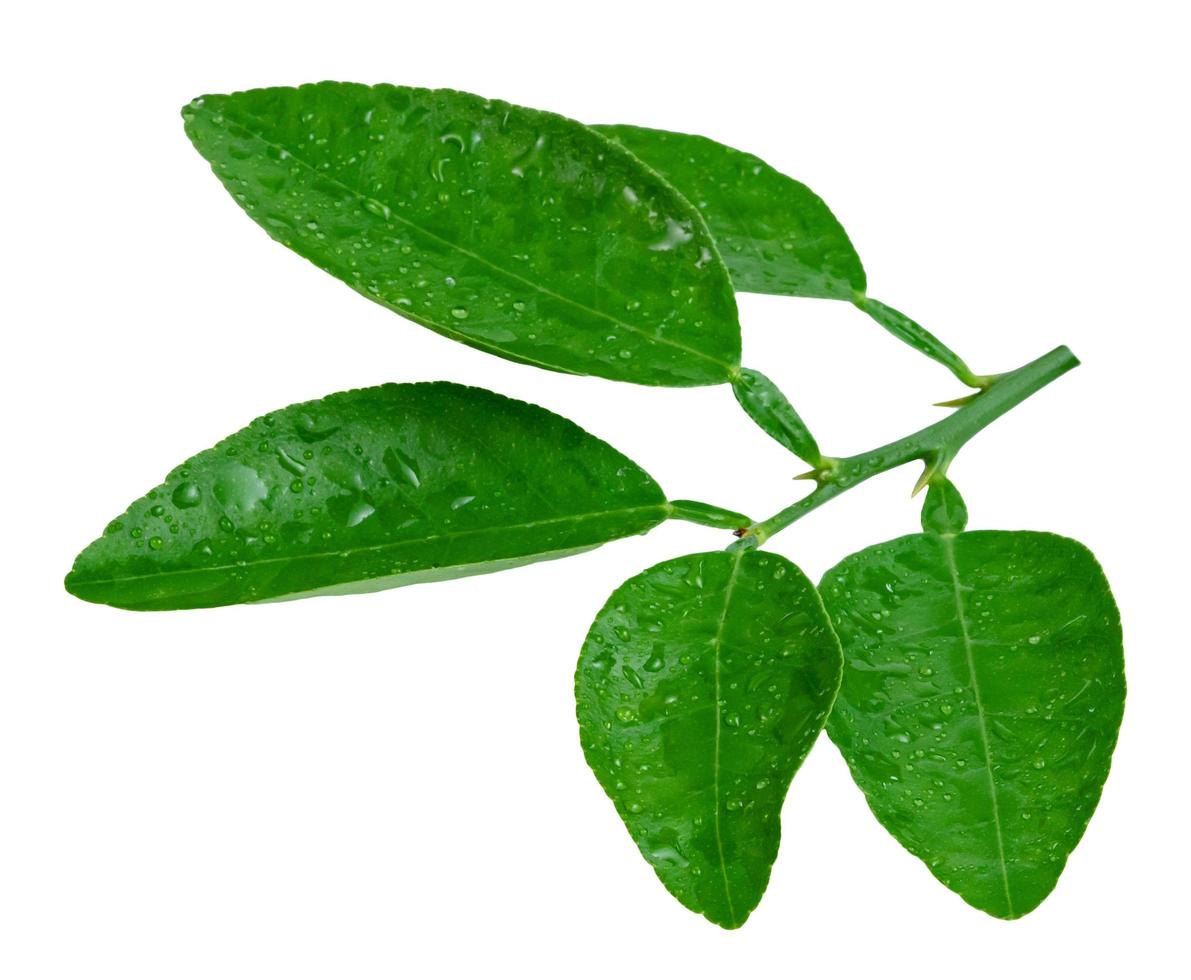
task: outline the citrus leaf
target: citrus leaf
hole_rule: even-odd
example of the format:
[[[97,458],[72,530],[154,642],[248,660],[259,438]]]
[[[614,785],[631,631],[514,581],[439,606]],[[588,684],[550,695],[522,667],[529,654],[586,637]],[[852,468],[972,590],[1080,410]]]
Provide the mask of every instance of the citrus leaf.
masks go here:
[[[867,283],[862,265],[845,231],[823,201],[805,185],[783,174],[756,157],[701,136],[623,125],[607,125],[592,127],[619,142],[664,176],[702,212],[739,291],[848,300],[864,293]]]
[[[795,565],[773,553],[738,550],[696,554],[663,562],[630,579],[614,592],[590,629],[578,663],[576,690],[581,739],[586,758],[642,853],[669,891],[685,906],[727,929],[741,925],[762,897],[779,846],[781,806],[791,780],[822,727],[838,685],[841,653],[815,589]]]
[[[1016,918],[1032,910],[1053,890],[1067,858],[1082,836],[1105,782],[1123,711],[1125,689],[1119,616],[1101,569],[1086,548],[1071,539],[1039,532],[980,531],[911,535],[853,554],[825,575],[820,589],[845,652],[844,679],[828,728],[879,821],[945,885],[973,906],[999,918]]]
[[[990,379],[975,374],[962,358],[934,335],[908,316],[880,301],[867,297],[857,297],[854,304],[889,332],[907,345],[946,367],[962,382],[973,387],[983,387]]]
[[[742,369],[732,383],[735,396],[739,404],[760,428],[809,465],[817,467],[823,463],[823,457],[815,439],[791,403],[769,378],[760,372],[750,369]]]
[[[280,598],[367,591],[488,572],[571,554],[651,528],[669,516],[669,506],[654,479],[610,446],[549,411],[481,389],[439,382],[387,385],[335,394],[268,414],[175,469],[159,487],[137,501],[77,558],[65,587],[79,598],[131,609],[194,608]]]
[[[327,82],[293,88],[272,88],[198,98],[183,110],[187,133],[233,197],[271,236],[381,305],[447,336],[506,358],[555,370],[654,385],[703,385],[726,382],[739,362],[740,334],[731,283],[700,214],[664,180],[619,146],[566,117],[453,91]]]

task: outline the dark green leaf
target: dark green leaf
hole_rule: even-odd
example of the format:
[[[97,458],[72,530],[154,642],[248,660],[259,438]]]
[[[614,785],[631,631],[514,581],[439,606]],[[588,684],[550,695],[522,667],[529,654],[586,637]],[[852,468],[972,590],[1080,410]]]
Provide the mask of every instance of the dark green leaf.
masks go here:
[[[867,288],[863,267],[844,230],[822,200],[804,185],[775,170],[759,158],[700,136],[622,125],[593,127],[619,142],[659,172],[700,209],[720,249],[736,288],[740,291],[851,300]]]
[[[183,110],[187,133],[234,198],[270,235],[366,296],[444,335],[509,359],[562,371],[647,384],[688,386],[726,382],[739,360],[740,335],[732,286],[703,220],[682,195],[619,146],[570,119],[454,91],[328,82],[296,88],[273,88],[198,98]]]
[[[816,441],[794,407],[770,379],[758,371],[743,368],[733,380],[733,391],[738,402],[748,415],[770,436],[809,465],[816,467],[822,464],[823,458]]]
[[[270,413],[175,469],[163,484],[136,502],[78,557],[65,585],[80,598],[132,609],[193,608],[308,595],[367,591],[487,572],[571,554],[654,527],[669,514],[669,506],[652,478],[616,450],[550,411],[480,389],[439,382],[383,386],[341,393]]]
[[[615,591],[592,625],[579,660],[576,684],[581,739],[586,757],[641,851],[665,885],[684,905],[727,929],[741,925],[762,897],[778,847],[780,809],[791,779],[821,730],[839,682],[840,652],[817,593],[798,568],[780,556],[766,552],[737,550],[696,554],[664,562],[627,581]]]
[[[825,298],[852,301],[897,338],[949,368],[964,383],[981,388],[991,379],[974,374],[957,354],[909,317],[865,295],[867,279],[859,258],[845,232],[823,201],[804,185],[775,170],[759,158],[700,136],[620,125],[592,127],[623,144],[660,173],[701,210],[739,291]]]
[[[1120,618],[1103,574],[1089,551],[1070,539],[1038,532],[977,531],[959,534],[907,536],[854,554],[823,576],[822,594],[845,651],[844,680],[828,728],[879,821],[943,883],[972,905],[1000,918],[1016,918],[1034,909],[1053,889],[1101,794],[1122,715],[1125,693]]]

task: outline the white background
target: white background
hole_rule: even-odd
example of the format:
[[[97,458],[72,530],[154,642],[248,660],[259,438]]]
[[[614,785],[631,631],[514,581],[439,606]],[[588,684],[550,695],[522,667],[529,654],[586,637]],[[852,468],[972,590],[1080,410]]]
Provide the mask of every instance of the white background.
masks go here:
[[[1187,614],[1187,68],[1183,3],[990,4],[304,3],[19,4],[4,15],[3,104],[3,659],[0,665],[0,974],[6,978],[617,977],[884,976],[1173,976],[1185,967],[1188,671]],[[593,614],[621,580],[664,557],[727,544],[724,533],[677,523],[581,557],[492,576],[365,596],[174,614],[131,614],[70,599],[59,584],[75,553],[174,464],[268,410],[349,387],[438,377],[486,386],[563,412],[647,466],[672,496],[698,496],[765,517],[806,489],[788,480],[797,463],[748,423],[725,388],[657,390],[541,372],[464,348],[372,305],[267,238],[230,199],[184,137],[178,108],[198,94],[329,78],[457,87],[601,122],[629,122],[703,133],[754,152],[818,190],[847,227],[868,268],[872,294],[910,312],[983,371],[1005,370],[1066,342],[1085,363],[979,436],[952,467],[978,527],[1053,529],[1085,541],[1105,565],[1124,616],[1130,695],[1119,747],[1101,806],[1053,896],[1024,921],[1000,923],[964,905],[878,827],[825,738],[795,780],[783,814],[784,842],[766,898],[743,930],[726,934],[673,902],[638,855],[580,754],[571,696],[575,656]],[[746,364],[764,369],[791,395],[829,453],[858,452],[939,417],[929,403],[962,393],[952,378],[842,303],[742,296]],[[849,551],[915,528],[909,468],[875,480],[811,516],[772,542],[815,577]]]

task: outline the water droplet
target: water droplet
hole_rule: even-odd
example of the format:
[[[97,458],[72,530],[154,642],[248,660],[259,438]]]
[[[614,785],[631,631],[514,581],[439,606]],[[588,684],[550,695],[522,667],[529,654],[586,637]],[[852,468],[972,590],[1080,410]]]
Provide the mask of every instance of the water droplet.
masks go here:
[[[469,316],[469,312],[466,307],[459,306],[452,308],[451,313],[454,318],[462,320],[465,319]]]
[[[283,448],[279,447],[276,450],[276,455],[282,467],[295,476],[301,476],[306,472],[306,467],[304,463],[296,459]]]
[[[347,527],[353,527],[358,525],[375,513],[375,507],[362,498],[354,501],[348,510],[344,522]]]
[[[268,489],[261,477],[254,469],[239,463],[230,462],[223,465],[216,476],[213,491],[216,498],[222,506],[246,513],[267,497]]]
[[[154,536],[149,539],[148,544],[152,550],[159,550],[164,543],[162,538],[158,536]]]
[[[623,723],[630,723],[637,720],[637,714],[635,710],[630,707],[619,707],[615,712],[617,719]]]
[[[388,447],[382,457],[382,462],[392,477],[407,483],[416,489],[421,486],[421,480],[412,459],[396,447]]]
[[[539,135],[533,145],[518,157],[511,169],[512,174],[519,177],[524,177],[527,170],[537,168],[546,140],[545,135]]]
[[[465,495],[454,499],[451,503],[451,509],[458,510],[475,500],[475,495]]]
[[[189,509],[195,507],[201,502],[202,494],[201,488],[196,484],[188,481],[181,484],[174,490],[171,496],[171,500],[174,506],[180,509]]]

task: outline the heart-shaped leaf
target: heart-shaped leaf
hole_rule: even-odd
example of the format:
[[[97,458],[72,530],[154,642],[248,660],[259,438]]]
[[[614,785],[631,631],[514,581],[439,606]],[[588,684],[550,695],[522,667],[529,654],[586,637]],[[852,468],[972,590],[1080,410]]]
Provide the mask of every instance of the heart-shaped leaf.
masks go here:
[[[999,918],[1018,918],[1035,908],[1053,889],[1100,796],[1121,721],[1125,691],[1120,619],[1103,573],[1088,550],[1073,540],[1039,532],[950,532],[909,535],[853,554],[823,576],[822,594],[845,651],[844,679],[828,728],[879,821],[944,884],[974,906]],[[932,528],[962,526],[962,501],[941,491],[928,504],[925,523]]]
[[[668,890],[686,907],[729,929],[741,925],[762,898],[778,848],[780,809],[792,778],[820,732],[839,683],[841,652],[815,589],[796,566],[774,553],[736,550],[696,554],[663,562],[632,578],[615,591],[593,623],[579,659],[576,687],[581,739],[586,758],[641,851]]]
[[[378,303],[449,337],[513,360],[567,372],[654,385],[705,385],[728,381],[739,362],[740,334],[731,282],[701,216],[677,191],[623,148],[569,118],[454,91],[327,82],[294,88],[271,88],[196,99],[183,110],[187,134],[235,199],[271,236]]]
[[[823,201],[806,186],[783,174],[756,157],[701,136],[623,125],[607,125],[592,127],[619,142],[660,173],[700,209],[720,249],[736,289],[749,292],[851,300],[865,292],[866,280],[862,265],[845,231]]]
[[[670,508],[654,479],[614,449],[553,412],[481,389],[438,382],[389,385],[340,393],[268,414],[174,469],[163,484],[137,501],[77,558],[65,586],[82,599],[133,609],[193,608],[308,595],[359,592],[488,572],[576,553],[614,539],[646,531],[668,517]]]

